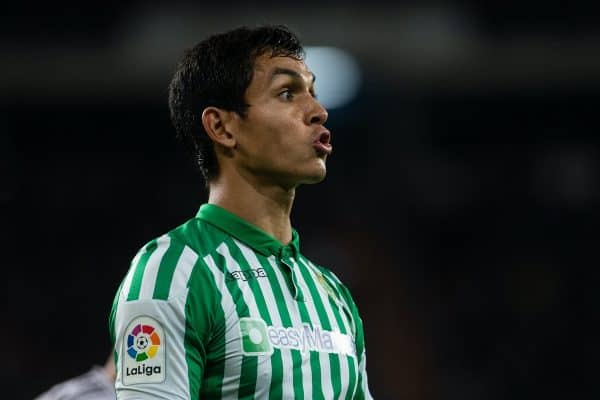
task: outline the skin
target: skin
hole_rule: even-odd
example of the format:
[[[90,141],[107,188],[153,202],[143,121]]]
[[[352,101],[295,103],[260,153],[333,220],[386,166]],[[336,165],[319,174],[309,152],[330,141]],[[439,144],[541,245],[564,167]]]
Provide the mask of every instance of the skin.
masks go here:
[[[116,373],[115,369],[114,360],[112,353],[111,353],[107,359],[103,367],[103,371],[106,375],[110,381],[115,381],[116,377]]]
[[[203,111],[202,120],[205,130],[214,142],[220,172],[218,177],[209,182],[209,203],[219,205],[265,231],[285,245],[291,240],[291,228],[290,215],[296,188],[302,184],[322,182],[326,174],[326,158],[331,149],[329,142],[330,134],[324,126],[327,119],[327,112],[314,95],[314,76],[303,62],[289,57],[273,57],[268,53],[258,57],[255,62],[253,78],[245,94],[246,103],[250,105],[246,117],[214,107],[208,107]]]

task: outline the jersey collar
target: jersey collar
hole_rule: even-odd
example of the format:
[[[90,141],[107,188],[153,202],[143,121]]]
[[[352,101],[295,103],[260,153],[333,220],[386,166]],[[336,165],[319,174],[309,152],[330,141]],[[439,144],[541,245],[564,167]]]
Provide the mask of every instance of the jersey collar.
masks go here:
[[[200,208],[196,217],[215,226],[253,248],[255,250],[265,256],[275,255],[279,257],[286,256],[296,256],[299,252],[299,236],[296,230],[292,228],[292,239],[289,244],[284,245],[275,238],[264,231],[228,211],[223,208],[213,204],[203,204]]]

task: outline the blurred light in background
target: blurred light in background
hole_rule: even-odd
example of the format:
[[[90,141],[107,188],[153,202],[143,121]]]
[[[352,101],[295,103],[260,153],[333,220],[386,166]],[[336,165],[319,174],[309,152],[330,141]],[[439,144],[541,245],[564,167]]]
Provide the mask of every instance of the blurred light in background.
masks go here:
[[[361,75],[359,66],[357,60],[349,53],[339,48],[331,47],[312,47],[308,46],[305,48],[306,54],[306,63],[317,78],[315,85],[316,92],[319,100],[326,108],[331,109],[339,108],[347,104],[357,95],[361,82]]]

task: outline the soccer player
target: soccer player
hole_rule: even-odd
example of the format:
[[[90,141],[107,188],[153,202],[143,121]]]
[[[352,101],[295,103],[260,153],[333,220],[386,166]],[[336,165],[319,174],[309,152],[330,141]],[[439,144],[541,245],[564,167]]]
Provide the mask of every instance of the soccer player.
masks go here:
[[[355,304],[347,288],[328,270],[311,262],[301,253],[299,235],[291,226],[290,215],[297,186],[323,181],[326,173],[326,160],[332,149],[330,132],[324,127],[328,114],[316,98],[314,88],[315,77],[304,63],[304,53],[298,38],[283,26],[265,26],[251,29],[244,27],[209,37],[185,53],[170,84],[169,107],[176,132],[193,152],[209,188],[208,203],[201,206],[195,218],[143,246],[134,259],[116,295],[109,322],[116,358],[116,390],[118,399],[369,399],[363,326]]]

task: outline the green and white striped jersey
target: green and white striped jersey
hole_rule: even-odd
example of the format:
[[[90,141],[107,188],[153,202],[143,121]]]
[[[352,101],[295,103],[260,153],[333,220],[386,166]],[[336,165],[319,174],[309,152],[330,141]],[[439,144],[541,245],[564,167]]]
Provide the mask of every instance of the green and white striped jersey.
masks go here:
[[[357,309],[346,287],[329,271],[312,263],[299,252],[299,235],[293,230],[293,240],[285,247],[271,236],[218,206],[204,204],[195,218],[144,246],[136,255],[116,295],[110,317],[110,327],[117,369],[116,390],[118,399],[370,399],[367,381],[363,328]]]

